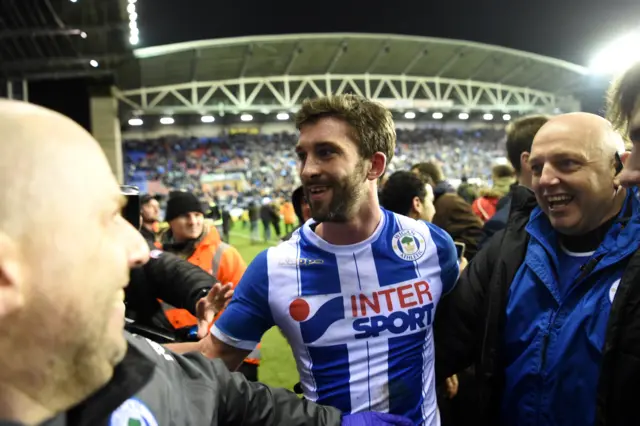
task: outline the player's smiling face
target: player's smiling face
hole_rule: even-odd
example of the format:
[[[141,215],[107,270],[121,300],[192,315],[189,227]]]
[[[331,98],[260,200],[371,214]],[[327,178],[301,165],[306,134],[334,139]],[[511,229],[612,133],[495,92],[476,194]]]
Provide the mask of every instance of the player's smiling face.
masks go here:
[[[305,196],[309,202],[313,219],[318,222],[345,222],[352,218],[365,197],[367,185],[366,166],[366,161],[362,159],[359,153],[357,142],[352,138],[353,130],[345,121],[334,117],[323,117],[314,122],[303,125],[300,130],[300,135],[296,151],[298,157],[299,173],[304,188]]]

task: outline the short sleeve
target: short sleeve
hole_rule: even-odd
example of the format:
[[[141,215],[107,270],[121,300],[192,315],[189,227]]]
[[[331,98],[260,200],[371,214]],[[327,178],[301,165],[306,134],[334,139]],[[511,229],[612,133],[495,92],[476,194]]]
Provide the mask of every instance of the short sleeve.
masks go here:
[[[211,332],[217,338],[231,346],[242,349],[251,350],[258,344],[263,334],[273,326],[274,322],[269,305],[268,294],[269,277],[268,279],[267,249],[256,257],[248,267],[239,283],[235,289],[232,299],[228,306],[212,327]]]
[[[459,277],[459,267],[456,248],[453,240],[447,232],[433,224],[425,222],[430,231],[432,239],[437,249],[437,254],[441,271],[442,291],[443,295],[447,294],[452,291]]]

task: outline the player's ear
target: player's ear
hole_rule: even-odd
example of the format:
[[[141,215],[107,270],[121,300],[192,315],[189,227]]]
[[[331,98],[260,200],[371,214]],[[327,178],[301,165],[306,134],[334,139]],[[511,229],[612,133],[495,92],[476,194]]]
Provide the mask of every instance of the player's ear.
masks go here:
[[[368,171],[367,176],[367,180],[376,180],[380,178],[384,173],[386,168],[387,162],[386,155],[381,152],[375,152],[371,158],[371,164]]]

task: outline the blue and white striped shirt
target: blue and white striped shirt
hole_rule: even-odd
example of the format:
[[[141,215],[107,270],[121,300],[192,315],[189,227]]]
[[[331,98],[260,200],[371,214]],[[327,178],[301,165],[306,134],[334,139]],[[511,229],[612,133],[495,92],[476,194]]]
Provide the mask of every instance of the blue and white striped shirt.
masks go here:
[[[434,225],[382,210],[382,219],[373,235],[363,242],[345,246],[330,245],[313,232],[313,221],[308,222],[288,240],[259,254],[247,269],[228,307],[212,329],[214,335],[231,346],[249,350],[254,348],[268,329],[277,324],[292,346],[306,399],[336,407],[346,413],[365,411],[387,412],[407,416],[418,425],[439,425],[435,390],[434,351],[432,324],[439,298],[453,288],[459,273],[455,246],[450,236]]]

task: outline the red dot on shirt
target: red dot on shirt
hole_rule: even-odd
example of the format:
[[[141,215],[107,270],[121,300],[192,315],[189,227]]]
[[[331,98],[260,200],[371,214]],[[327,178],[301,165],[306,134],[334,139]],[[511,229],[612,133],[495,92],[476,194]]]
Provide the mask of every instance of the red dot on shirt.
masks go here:
[[[300,322],[306,320],[310,313],[310,307],[308,303],[302,299],[295,299],[290,305],[289,309],[291,317],[296,321]]]

